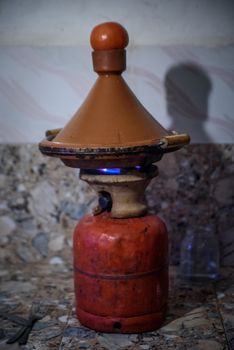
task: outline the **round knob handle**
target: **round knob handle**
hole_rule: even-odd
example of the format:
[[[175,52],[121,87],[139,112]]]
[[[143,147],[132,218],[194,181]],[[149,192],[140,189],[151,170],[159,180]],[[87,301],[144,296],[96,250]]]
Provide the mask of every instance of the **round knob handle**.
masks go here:
[[[129,37],[128,39],[128,34],[126,30],[123,26],[118,23],[114,22],[106,22],[99,25],[95,26],[91,33],[90,40],[91,45],[94,50],[104,50],[123,49],[128,45]]]

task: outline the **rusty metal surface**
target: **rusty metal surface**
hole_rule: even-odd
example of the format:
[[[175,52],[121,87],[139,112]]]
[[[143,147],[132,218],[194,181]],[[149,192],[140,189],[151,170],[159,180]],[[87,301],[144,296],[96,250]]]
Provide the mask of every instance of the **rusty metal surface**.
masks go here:
[[[168,247],[166,227],[159,217],[148,215],[143,217],[127,219],[112,219],[107,212],[97,216],[88,215],[83,218],[77,226],[74,233],[74,254],[75,286],[77,305],[77,312],[80,322],[87,326],[101,331],[112,332],[120,331],[124,333],[135,332],[140,332],[157,328],[163,320],[167,303],[168,291]],[[117,321],[119,324],[119,328],[114,327]]]

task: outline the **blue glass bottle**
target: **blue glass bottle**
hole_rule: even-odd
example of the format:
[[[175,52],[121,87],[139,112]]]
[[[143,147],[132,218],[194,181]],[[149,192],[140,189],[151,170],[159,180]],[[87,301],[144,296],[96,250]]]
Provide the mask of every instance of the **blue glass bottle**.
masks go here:
[[[180,275],[182,278],[189,279],[194,281],[213,280],[218,279],[219,267],[219,245],[217,237],[214,231],[211,226],[207,225],[205,226],[196,228],[196,230],[188,230],[181,244],[180,257]]]

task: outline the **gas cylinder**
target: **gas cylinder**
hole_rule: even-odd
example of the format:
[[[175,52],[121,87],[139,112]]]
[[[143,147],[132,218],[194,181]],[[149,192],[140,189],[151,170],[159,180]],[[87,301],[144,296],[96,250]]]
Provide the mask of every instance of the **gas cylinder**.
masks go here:
[[[146,215],[141,217],[118,219],[112,218],[108,211],[96,216],[87,215],[81,219],[74,231],[74,265],[76,304],[77,317],[84,326],[103,332],[111,332],[132,333],[148,331],[158,328],[164,318],[167,305],[168,291],[168,242],[166,226],[158,216],[152,215]]]

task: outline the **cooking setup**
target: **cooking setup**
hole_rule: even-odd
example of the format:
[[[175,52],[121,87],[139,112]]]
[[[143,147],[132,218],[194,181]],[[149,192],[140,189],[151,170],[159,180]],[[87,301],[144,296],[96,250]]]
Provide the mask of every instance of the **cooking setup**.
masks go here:
[[[161,325],[166,313],[168,296],[168,242],[166,225],[158,216],[147,214],[147,206],[144,199],[144,191],[152,179],[158,175],[157,163],[166,153],[177,151],[189,142],[189,135],[166,131],[142,105],[125,82],[121,74],[126,68],[126,47],[128,43],[128,33],[120,24],[113,22],[99,24],[93,29],[90,40],[92,48],[93,69],[98,74],[98,78],[84,102],[64,128],[48,131],[45,139],[39,143],[40,151],[45,155],[60,158],[66,166],[80,169],[80,179],[87,182],[97,193],[98,203],[92,214],[88,214],[81,219],[75,228],[73,249],[74,259],[74,278],[77,316],[82,325],[103,332],[137,333],[157,329]]]

